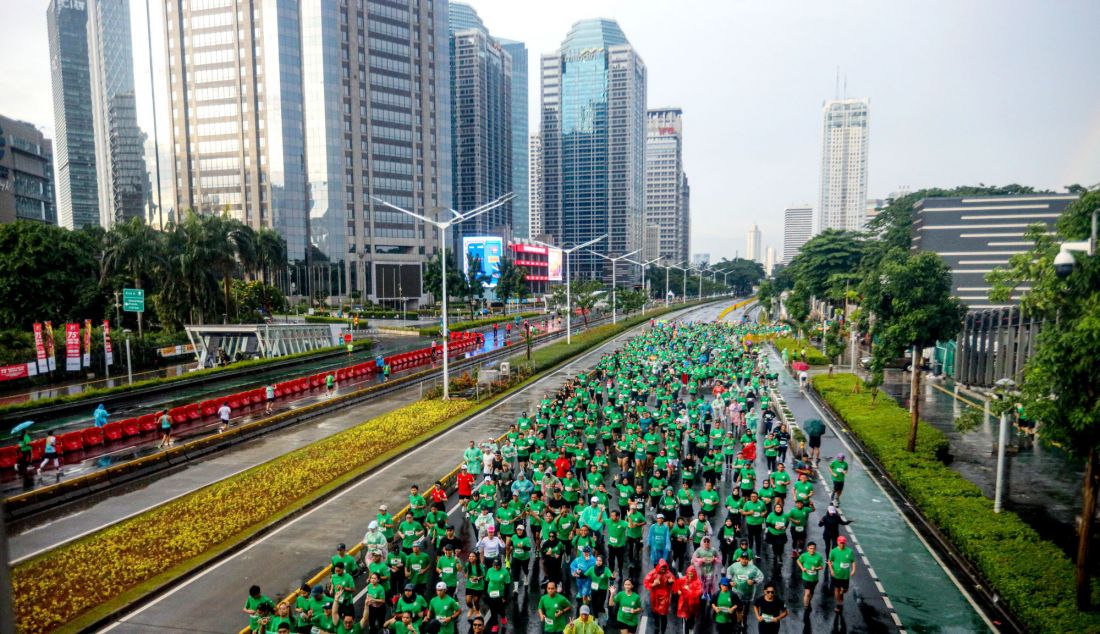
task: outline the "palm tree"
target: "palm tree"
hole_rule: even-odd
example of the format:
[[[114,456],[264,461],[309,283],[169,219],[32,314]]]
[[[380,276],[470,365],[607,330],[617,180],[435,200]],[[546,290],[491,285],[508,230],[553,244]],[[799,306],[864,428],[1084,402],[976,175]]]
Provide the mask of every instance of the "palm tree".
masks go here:
[[[286,241],[273,229],[265,227],[255,233],[255,257],[257,268],[263,282],[268,284],[272,272],[285,268],[287,261]]]
[[[206,230],[205,236],[210,248],[210,259],[207,264],[221,273],[224,287],[224,314],[227,319],[230,306],[231,278],[238,269],[255,270],[256,254],[255,246],[256,240],[255,231],[235,218],[230,218],[227,211],[222,215],[203,216],[202,221]]]
[[[155,268],[159,257],[160,235],[139,218],[135,217],[126,222],[118,224],[106,233],[103,257],[103,272],[130,276],[136,288],[141,289],[143,281]],[[139,337],[143,337],[142,312],[137,314]]]

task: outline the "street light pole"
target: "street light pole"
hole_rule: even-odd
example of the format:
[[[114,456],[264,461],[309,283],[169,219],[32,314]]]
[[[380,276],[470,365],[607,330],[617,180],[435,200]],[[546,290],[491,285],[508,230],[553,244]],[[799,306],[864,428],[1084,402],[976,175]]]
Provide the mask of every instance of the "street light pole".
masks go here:
[[[670,266],[667,264],[665,264],[666,278],[665,303],[665,307],[668,308],[669,306],[669,272]]]
[[[639,265],[642,271],[643,290],[645,297],[642,307],[642,314],[644,317],[646,304],[648,303],[649,298],[648,281],[646,278],[646,268],[647,266],[660,260],[660,258],[655,258],[643,263],[628,259],[626,261],[633,264]],[[666,278],[666,284],[667,282],[667,276]]]
[[[448,314],[446,280],[446,229],[453,225],[458,224],[503,205],[515,198],[515,193],[508,193],[486,204],[463,213],[448,208],[453,217],[445,221],[434,220],[422,215],[396,206],[384,200],[371,196],[372,200],[386,207],[404,213],[436,227],[439,231],[441,254],[441,297],[442,311],[441,332],[443,344],[443,400],[449,399],[449,345]]]
[[[612,258],[589,249],[589,252],[611,262],[612,264],[612,310],[613,324],[617,323],[617,264],[619,260],[623,260],[641,251],[641,249],[637,249],[627,254],[617,256]]]
[[[567,300],[566,315],[567,345],[571,345],[571,287],[570,258],[571,254],[578,250],[592,245],[608,237],[608,233],[568,249],[562,249],[565,259],[565,280]],[[557,248],[552,245],[535,240],[531,241],[535,243],[552,248]]]
[[[1002,408],[998,433],[997,463],[996,468],[994,512],[999,514],[1002,510],[1005,470],[1006,444],[1008,435],[1006,409]],[[1006,377],[996,381],[995,385],[1001,393],[1000,398],[1008,399],[1008,392],[1016,385],[1012,379]]]

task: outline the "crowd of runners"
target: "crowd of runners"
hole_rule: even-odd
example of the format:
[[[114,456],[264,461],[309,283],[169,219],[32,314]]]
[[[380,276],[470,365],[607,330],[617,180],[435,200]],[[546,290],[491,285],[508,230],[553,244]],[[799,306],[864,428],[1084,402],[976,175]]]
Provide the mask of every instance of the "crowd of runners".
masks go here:
[[[540,631],[549,634],[635,634],[644,622],[650,634],[670,631],[777,632],[793,612],[808,621],[812,610],[841,612],[857,559],[840,530],[848,522],[838,511],[848,465],[842,453],[825,463],[805,445],[820,447],[820,432],[809,437],[778,422],[771,391],[778,377],[757,342],[768,329],[745,323],[660,323],[600,360],[592,372],[575,377],[513,423],[503,439],[468,443],[457,480],[458,501],[449,506],[444,488],[410,489],[408,514],[394,518],[384,504],[367,528],[360,557],[352,557],[341,543],[332,558],[333,575],[321,585],[302,587],[294,600],[275,603],[253,585],[243,607],[253,632],[442,634]],[[818,468],[832,484],[829,495],[816,489]]]

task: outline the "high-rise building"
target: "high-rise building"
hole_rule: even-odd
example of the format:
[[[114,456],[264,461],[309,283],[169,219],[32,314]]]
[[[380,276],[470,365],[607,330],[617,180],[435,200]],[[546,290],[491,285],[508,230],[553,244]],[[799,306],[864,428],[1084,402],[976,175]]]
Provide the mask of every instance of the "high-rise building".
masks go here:
[[[41,132],[29,123],[8,118],[0,115],[0,223],[9,223],[18,220],[30,220],[53,224],[57,223],[54,195],[54,181],[52,144]]]
[[[608,239],[594,247],[611,256],[629,253],[642,247],[645,195],[646,66],[615,21],[603,18],[575,22],[558,51],[541,57],[542,216],[543,230],[563,245],[578,244],[608,233]],[[574,253],[571,273],[578,278],[611,278],[611,271],[605,260],[591,253]],[[630,283],[638,278],[637,267],[620,260],[617,280]]]
[[[453,2],[449,6],[453,205],[459,211],[471,210],[511,191],[513,186],[512,137],[512,62],[510,54],[491,35],[473,8],[466,4]],[[455,248],[460,249],[463,236],[511,235],[512,206],[510,202],[452,227]]]
[[[661,244],[661,227],[656,224],[646,224],[643,243],[644,245],[641,260],[647,262],[661,258],[660,252]]]
[[[308,238],[304,123],[303,116],[303,18],[307,8],[289,10],[290,2],[254,6],[241,0],[189,3],[182,0],[165,0],[165,34],[171,110],[171,132],[174,200],[167,205],[175,208],[178,222],[187,210],[207,214],[224,212],[254,228],[275,228],[286,241],[289,261],[305,264]],[[295,270],[293,277],[300,293],[313,288],[312,277]],[[324,187],[313,191],[314,200],[326,200]],[[324,156],[310,157],[322,164]]]
[[[543,200],[542,193],[542,147],[540,134],[536,133],[529,136],[529,158],[530,162],[529,175],[529,229],[531,238],[537,238],[545,234],[542,217],[542,204]]]
[[[823,109],[823,133],[820,190],[817,228],[818,232],[831,228],[855,231],[863,230],[867,188],[869,130],[869,99],[826,100]]]
[[[147,172],[144,157],[144,135],[137,124],[130,23],[129,0],[88,0],[88,42],[98,198],[99,224],[105,228],[133,217],[145,218]]]
[[[374,204],[371,195],[420,214],[451,205],[451,134],[447,4],[444,0],[406,1],[276,0],[256,4],[242,0],[167,0],[166,39],[171,90],[176,208],[208,212],[226,210],[252,227],[274,227],[287,241],[291,277],[298,291],[329,296],[351,295],[396,304],[422,298],[422,261],[437,249],[436,230],[404,214]]]
[[[709,266],[710,262],[710,253],[695,253],[692,257],[691,262],[691,266],[701,268]]]
[[[763,254],[761,250],[761,243],[762,235],[758,226],[754,223],[747,232],[747,259],[761,263]]]
[[[88,48],[88,2],[80,0],[51,0],[47,10],[47,22],[50,53],[55,133],[55,161],[57,168],[56,188],[58,223],[68,228],[98,225],[100,220],[97,182],[93,106]]]
[[[774,247],[769,245],[766,249],[766,253],[764,261],[764,267],[766,275],[771,275],[774,270],[776,263],[776,251]]]
[[[529,58],[527,48],[523,42],[499,38],[499,42],[512,58],[511,93],[512,161],[512,192],[517,196],[511,201],[512,211],[512,234],[518,238],[527,238],[534,237],[530,230],[529,191],[529,147],[528,76]]]
[[[799,252],[801,248],[813,235],[813,208],[807,204],[788,207],[784,210],[784,234],[782,262],[789,263]]]
[[[673,263],[687,261],[689,252],[690,210],[686,176],[683,167],[682,151],[683,145],[682,112],[680,108],[660,108],[647,111],[645,217],[646,226],[655,225],[659,227],[659,244],[656,256]]]

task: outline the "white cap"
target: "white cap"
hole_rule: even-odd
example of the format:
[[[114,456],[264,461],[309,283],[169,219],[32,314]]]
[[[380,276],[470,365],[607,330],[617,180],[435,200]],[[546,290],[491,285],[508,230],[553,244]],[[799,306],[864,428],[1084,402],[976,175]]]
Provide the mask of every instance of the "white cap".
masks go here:
[[[371,521],[368,526],[369,531],[370,530],[374,530],[378,529],[379,525],[377,521]]]
[[[382,504],[379,506],[379,510],[382,511],[387,511],[387,506],[386,504]]]
[[[441,581],[437,582],[436,587],[435,585],[436,590],[447,590],[447,584]]]
[[[599,501],[598,497],[593,496],[593,497],[590,498],[590,502],[596,503]]]

